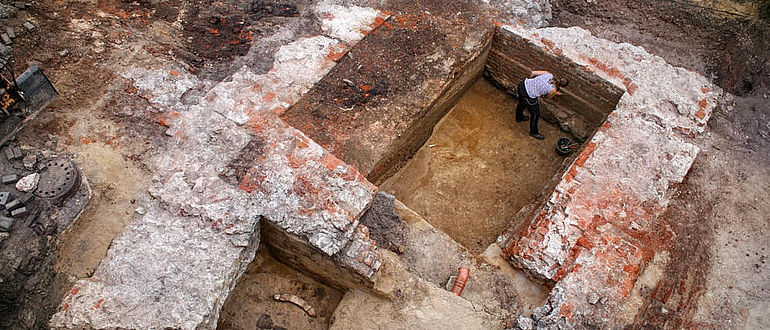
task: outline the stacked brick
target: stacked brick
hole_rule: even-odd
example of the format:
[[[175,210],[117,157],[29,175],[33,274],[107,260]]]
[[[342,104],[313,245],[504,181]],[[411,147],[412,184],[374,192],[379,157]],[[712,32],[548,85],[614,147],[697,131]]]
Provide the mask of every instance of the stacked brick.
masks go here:
[[[264,75],[257,75],[244,68],[229,79],[216,85],[197,103],[187,105],[181,101],[184,92],[198,84],[197,78],[185,72],[166,75],[170,71],[128,67],[123,75],[134,80],[139,93],[146,94],[153,108],[170,112],[162,124],[168,127],[164,150],[153,157],[153,181],[149,197],[137,211],[139,215],[113,243],[93,276],[76,282],[73,288],[64,298],[50,324],[55,328],[215,328],[221,306],[254,255],[260,241],[261,227],[270,226],[278,229],[303,246],[330,260],[328,272],[346,274],[372,286],[380,264],[376,245],[368,236],[368,229],[358,223],[358,218],[372,201],[376,188],[352,167],[344,163],[279,118],[276,109],[292,104],[332,67],[336,58],[328,55],[345,51],[382,22],[384,14],[368,8],[322,5],[315,10],[322,18],[324,36],[301,38],[283,46],[277,53],[274,69]]]
[[[356,228],[354,235],[345,249],[345,251],[337,256],[340,263],[351,267],[357,272],[367,278],[374,278],[382,263],[378,256],[376,242],[369,237],[369,228],[363,225],[359,224]]]
[[[508,32],[499,26],[494,36],[485,72],[491,79],[513,94],[517,84],[527,77],[535,70],[546,70],[558,77],[570,78],[569,87],[564,89],[565,96],[543,101],[548,105],[542,109],[544,118],[548,121],[558,123],[562,129],[573,134],[582,141],[589,138],[596,128],[602,124],[606,117],[616,106],[624,90],[595,75],[562,56],[560,52],[552,53],[530,42],[528,38]]]
[[[545,312],[534,321],[555,325],[580,322],[586,324],[598,325],[610,319],[615,307],[627,297],[647,263],[673,236],[673,232],[658,220],[667,206],[675,186],[683,180],[699,150],[692,142],[694,135],[702,131],[721,93],[703,77],[688,71],[672,67],[659,58],[629,44],[615,44],[592,36],[587,32],[576,28],[564,29],[549,28],[528,32],[507,25],[500,30],[546,53],[561,58],[626,90],[617,106],[566,171],[550,195],[525,221],[527,227],[514,229],[503,245],[503,255],[535,277],[557,283]],[[524,319],[522,324],[533,323]]]

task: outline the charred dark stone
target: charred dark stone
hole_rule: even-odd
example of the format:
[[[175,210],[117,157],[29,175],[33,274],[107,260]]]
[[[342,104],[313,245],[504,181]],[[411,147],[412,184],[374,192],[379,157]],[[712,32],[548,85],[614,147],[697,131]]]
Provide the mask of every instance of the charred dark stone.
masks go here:
[[[258,320],[257,323],[257,328],[262,329],[272,329],[274,325],[270,315],[266,314],[262,314]]]
[[[251,3],[249,10],[250,16],[256,19],[261,19],[267,17],[296,17],[300,15],[298,8],[294,5],[277,3],[259,0]]]
[[[256,161],[263,153],[265,142],[258,138],[254,138],[242,149],[239,156],[231,161],[226,167],[226,169],[219,176],[226,182],[233,185],[239,185],[250,169]]]
[[[408,230],[406,223],[401,220],[394,207],[395,197],[384,192],[377,192],[371,206],[361,217],[360,222],[365,225],[370,229],[370,237],[376,241],[379,246],[400,254],[404,252],[404,246]]]

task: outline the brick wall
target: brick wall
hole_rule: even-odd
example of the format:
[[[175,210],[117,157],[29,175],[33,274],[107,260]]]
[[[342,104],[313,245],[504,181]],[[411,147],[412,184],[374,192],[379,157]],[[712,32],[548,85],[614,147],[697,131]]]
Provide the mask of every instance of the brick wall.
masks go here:
[[[563,89],[563,95],[541,103],[542,116],[547,121],[559,124],[562,129],[573,134],[577,139],[586,140],[603,123],[607,116],[615,107],[624,91],[605,80],[600,78],[563,56],[545,52],[542,48],[534,45],[528,40],[509,31],[497,27],[495,32],[485,69],[485,75],[510,93],[514,93],[516,86],[534,70],[546,70],[558,77],[564,77],[570,80],[569,86]]]
[[[305,240],[282,229],[270,221],[264,221],[262,227],[262,236],[271,253],[283,262],[324,282],[341,290],[357,289],[375,293],[374,286],[376,279],[376,273],[382,263],[379,261],[376,243],[368,237],[368,228],[363,225],[359,225],[350,242],[339,252],[333,256],[329,256],[311,245]]]
[[[498,30],[497,44],[518,45],[511,48],[511,54],[525,46],[536,50],[541,57],[560,60],[566,56],[578,64],[581,71],[590,72],[626,91],[613,110],[572,162],[546,197],[517,214],[523,221],[511,227],[500,239],[503,256],[535,278],[556,283],[547,304],[530,318],[520,318],[521,324],[534,323],[544,326],[603,328],[623,328],[622,324],[614,325],[620,306],[625,303],[649,261],[677,238],[676,234],[661,218],[677,188],[683,181],[699,151],[693,140],[705,130],[708,120],[723,94],[704,77],[667,64],[664,60],[630,44],[618,44],[597,38],[578,28],[549,28],[532,31],[516,26],[506,26],[504,31]],[[494,47],[489,57],[490,76],[497,74],[500,84],[517,82],[511,75],[502,75],[494,68],[504,59]],[[584,83],[575,77],[573,93],[580,90]],[[562,68],[553,63],[554,68],[546,68],[558,74]],[[600,96],[586,96],[581,99],[601,100]],[[536,65],[547,65],[542,61]]]

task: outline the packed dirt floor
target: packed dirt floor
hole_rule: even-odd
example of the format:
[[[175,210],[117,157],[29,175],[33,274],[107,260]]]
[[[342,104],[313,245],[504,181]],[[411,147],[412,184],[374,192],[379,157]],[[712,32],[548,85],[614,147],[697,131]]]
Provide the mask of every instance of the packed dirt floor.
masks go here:
[[[515,99],[498,89],[485,79],[478,79],[434,129],[432,135],[425,144],[399,172],[381,185],[381,189],[392,194],[410,208],[422,216],[430,223],[476,254],[481,254],[508,226],[512,215],[531,202],[556,173],[565,159],[554,152],[553,147],[558,139],[567,136],[558,127],[543,120],[539,120],[539,130],[547,138],[543,141],[528,137],[529,122],[516,123],[514,119]]]
[[[676,328],[680,327],[770,329],[770,265],[766,262],[770,251],[770,200],[770,153],[770,29],[767,23],[740,15],[694,6],[689,2],[641,0],[594,1],[553,0],[553,26],[580,26],[603,38],[638,45],[666,59],[671,64],[699,72],[736,96],[733,102],[715,112],[695,163],[665,219],[678,235],[668,254],[655,259],[643,278],[652,278],[628,308],[644,310],[635,321],[637,328]],[[156,121],[139,120],[132,112],[149,104],[148,95],[138,95],[130,82],[112,71],[111,66],[129,62],[151,69],[157,58],[178,60],[180,70],[189,70],[205,80],[190,92],[204,94],[206,89],[244,64],[267,72],[273,60],[259,56],[276,48],[282,40],[251,45],[238,24],[248,18],[256,35],[268,32],[279,23],[295,18],[310,1],[279,1],[279,5],[240,9],[227,3],[198,1],[101,0],[97,1],[38,1],[27,10],[36,20],[36,33],[20,33],[14,41],[13,62],[20,70],[33,63],[41,66],[62,96],[17,136],[20,144],[31,146],[53,145],[57,152],[76,155],[93,190],[93,197],[76,226],[59,245],[53,283],[47,292],[40,292],[41,307],[32,318],[33,328],[46,328],[47,321],[71,283],[93,273],[116,235],[142,211],[135,207],[153,178],[142,159],[161,144],[166,125],[159,109]],[[299,274],[261,253],[242,280],[243,305],[226,304],[220,324],[224,328],[252,328],[270,314],[271,327],[302,328],[324,328],[328,317],[341,294]],[[261,281],[265,279],[307,299],[316,299],[322,316],[313,320],[288,320],[303,313],[297,306],[270,301]],[[491,242],[498,229],[484,228],[484,242],[456,238],[474,250]],[[414,162],[448,144],[439,139],[436,148],[420,151]],[[523,135],[526,123],[513,124],[509,137]],[[541,129],[549,140],[559,136],[542,120]],[[480,152],[503,152],[502,148],[479,144]],[[316,21],[297,20],[299,34]],[[386,9],[397,7],[383,0],[369,5]],[[187,22],[180,35],[172,34],[181,22]],[[455,150],[471,149],[454,139]],[[513,107],[510,99],[494,112]],[[519,208],[509,201],[499,203],[514,210]],[[212,38],[211,28],[217,28],[219,38]]]
[[[270,255],[266,246],[261,246],[257,255],[241,278],[236,288],[229,297],[222,310],[217,328],[222,329],[252,329],[256,327],[262,329],[326,329],[329,325],[329,320],[344,293],[319,282],[282,264]],[[313,307],[316,315],[311,317],[300,307],[287,302],[273,300],[273,294],[288,294],[295,295],[304,300]]]
[[[741,6],[729,1],[703,1],[695,4],[661,1],[600,1],[592,2],[559,0],[553,3],[553,26],[580,26],[601,37],[618,42],[626,42],[641,46],[672,64],[695,71],[713,79],[715,83],[736,96],[733,103],[717,109],[709,123],[707,134],[700,143],[701,151],[665,218],[678,236],[668,255],[648,267],[648,276],[659,277],[652,287],[642,288],[646,293],[634,308],[642,308],[644,312],[637,317],[636,325],[647,328],[669,327],[730,328],[763,329],[770,328],[770,266],[766,261],[770,253],[769,226],[770,202],[766,197],[770,192],[770,155],[767,151],[770,146],[770,29],[767,23],[752,17],[741,16]]]

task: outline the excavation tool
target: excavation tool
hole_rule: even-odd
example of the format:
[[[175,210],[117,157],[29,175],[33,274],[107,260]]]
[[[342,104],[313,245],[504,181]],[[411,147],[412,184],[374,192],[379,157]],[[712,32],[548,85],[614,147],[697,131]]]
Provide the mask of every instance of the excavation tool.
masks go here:
[[[568,138],[560,138],[557,143],[555,150],[558,155],[562,156],[566,156],[570,154],[579,148],[581,145],[572,141]]]
[[[0,59],[0,146],[4,145],[10,139],[59,95],[55,88],[37,65],[32,65],[20,76],[16,78],[12,65],[4,59]]]

